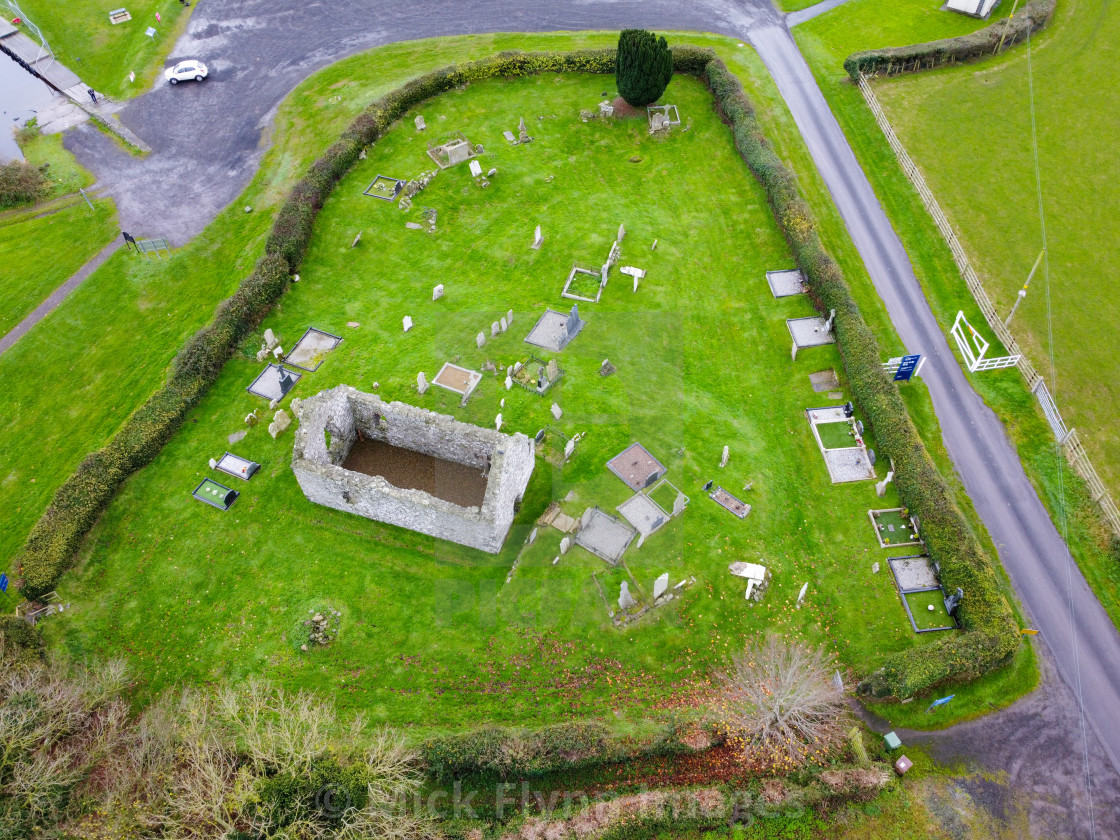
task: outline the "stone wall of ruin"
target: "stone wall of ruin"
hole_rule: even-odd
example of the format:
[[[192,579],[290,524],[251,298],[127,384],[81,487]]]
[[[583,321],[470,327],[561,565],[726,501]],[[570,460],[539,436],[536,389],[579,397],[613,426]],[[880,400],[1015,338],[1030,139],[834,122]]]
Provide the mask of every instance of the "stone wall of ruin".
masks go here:
[[[361,393],[347,386],[340,386],[305,400],[293,401],[292,408],[299,422],[294,445],[292,468],[306,497],[315,503],[494,553],[501,549],[535,465],[533,440],[522,434],[509,435],[459,422],[451,417],[397,402],[387,403],[375,395]],[[482,507],[463,508],[419,490],[397,488],[383,478],[345,470],[341,466],[359,433],[364,437],[481,469],[489,462],[488,484]],[[331,445],[328,451],[324,431],[331,432]]]

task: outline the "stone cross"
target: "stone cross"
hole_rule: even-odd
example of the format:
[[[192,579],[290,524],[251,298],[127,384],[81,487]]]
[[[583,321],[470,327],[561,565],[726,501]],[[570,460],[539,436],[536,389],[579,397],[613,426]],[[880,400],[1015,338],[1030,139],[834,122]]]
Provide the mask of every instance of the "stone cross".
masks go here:
[[[559,420],[562,416],[563,412],[561,408],[554,402],[551,407],[551,413],[555,420]]]
[[[539,249],[543,240],[543,234],[542,236],[541,226],[538,224],[535,229],[534,239],[531,247],[534,249]]]
[[[439,299],[443,296],[444,292],[444,286],[442,283],[437,285],[433,288],[432,300],[435,301]]]
[[[635,605],[635,602],[629,591],[628,582],[624,581],[621,583],[620,594],[618,601],[619,606],[623,611]]]
[[[491,330],[491,337],[495,337],[499,334],[500,326],[499,322],[496,321],[492,323]]]
[[[560,545],[560,551],[561,555],[565,555],[570,548],[570,538],[566,536],[561,539]]]
[[[503,422],[502,414],[499,412],[496,417],[495,421],[495,425],[497,432],[501,429]]]
[[[875,485],[876,492],[879,497],[885,496],[886,487],[892,480],[894,476],[894,472],[893,469],[888,471],[884,479]]]
[[[655,580],[653,591],[653,596],[655,600],[665,593],[668,587],[668,581],[669,577],[668,573],[664,573]]]
[[[411,317],[406,315],[403,319],[403,328],[406,333],[412,329],[413,325],[413,321]]]
[[[801,589],[796,603],[796,606],[799,610],[804,600],[804,598],[809,584],[806,582]]]
[[[953,595],[951,595],[944,599],[944,605],[947,612],[951,615],[956,611],[963,596],[963,589],[958,587]]]
[[[429,387],[429,384],[423,371],[422,371],[417,374],[417,387],[418,391],[421,395],[425,394]]]
[[[417,115],[414,120],[414,123],[417,130],[421,131],[426,129],[426,124],[424,119],[422,115]]]
[[[486,342],[486,338],[484,333],[480,331],[476,337],[476,344],[478,348],[482,348]]]
[[[570,457],[574,451],[575,445],[575,440],[569,439],[565,446],[564,453],[565,459],[570,458]]]
[[[621,242],[625,235],[625,229],[624,224],[620,224],[617,234],[616,239],[617,242]]]
[[[722,468],[726,467],[729,459],[729,446],[726,444],[723,448],[722,457],[721,456],[720,467]]]

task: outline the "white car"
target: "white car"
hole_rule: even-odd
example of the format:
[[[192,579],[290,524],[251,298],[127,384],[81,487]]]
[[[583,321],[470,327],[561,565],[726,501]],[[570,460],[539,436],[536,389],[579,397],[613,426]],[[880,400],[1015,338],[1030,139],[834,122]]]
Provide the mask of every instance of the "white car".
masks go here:
[[[200,81],[207,76],[208,72],[206,65],[201,62],[196,60],[187,60],[181,62],[174,66],[165,70],[165,78],[173,85],[182,80],[189,80]]]

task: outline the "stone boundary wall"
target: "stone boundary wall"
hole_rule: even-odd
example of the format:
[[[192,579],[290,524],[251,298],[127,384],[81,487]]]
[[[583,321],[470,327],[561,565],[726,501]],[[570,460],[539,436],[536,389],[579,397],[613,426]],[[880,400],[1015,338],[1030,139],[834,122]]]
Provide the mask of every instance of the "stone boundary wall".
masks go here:
[[[348,386],[338,386],[305,400],[293,400],[292,408],[300,422],[295,435],[292,468],[304,493],[311,502],[497,554],[501,550],[535,465],[535,443],[523,434],[510,435],[460,422],[449,416],[397,402],[387,402]],[[342,466],[358,436],[488,471],[487,485],[482,507],[461,507],[417,489],[399,489],[382,477],[346,470]],[[332,437],[328,450],[325,431]]]

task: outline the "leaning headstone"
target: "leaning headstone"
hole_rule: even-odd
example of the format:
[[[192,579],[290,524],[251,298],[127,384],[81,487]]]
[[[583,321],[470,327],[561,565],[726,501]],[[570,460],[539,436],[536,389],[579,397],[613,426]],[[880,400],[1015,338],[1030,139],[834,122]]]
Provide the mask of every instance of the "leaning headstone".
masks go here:
[[[620,595],[618,601],[619,606],[623,611],[635,605],[635,602],[629,591],[628,582],[622,581],[620,589]]]
[[[560,545],[560,551],[561,555],[565,555],[570,548],[570,538],[566,536],[561,539]]]
[[[250,413],[245,417],[245,424],[251,427],[257,424],[259,419],[255,411]]]
[[[620,224],[617,234],[616,239],[617,242],[621,242],[624,238],[626,232],[625,229],[624,224]]]
[[[527,542],[528,546],[534,544],[536,539],[538,535],[538,528],[534,527],[531,532],[528,538]]]
[[[506,318],[502,317],[499,322],[500,331],[503,333],[508,329],[508,323]]]
[[[725,445],[723,449],[722,455],[720,463],[720,467],[723,468],[727,465],[729,458],[729,446]]]
[[[659,598],[667,590],[669,577],[668,573],[664,573],[655,580],[653,591],[653,596],[655,600]]]
[[[651,251],[655,251],[658,243],[658,239],[655,239],[652,244],[650,249]]]
[[[482,348],[486,342],[486,338],[484,333],[480,331],[476,337],[476,344],[478,348]]]
[[[217,468],[217,462],[214,458],[210,458],[208,462],[209,466],[212,470]]]
[[[570,458],[574,450],[575,446],[575,442],[573,439],[569,439],[565,445],[564,454],[565,459]]]
[[[509,309],[506,315],[507,325],[512,325],[513,321],[513,310]]]
[[[279,343],[279,341],[271,328],[265,330],[264,337],[265,345],[269,351],[273,350]]]
[[[502,414],[499,412],[496,417],[495,422],[495,427],[498,432],[501,429],[503,422]]]
[[[432,300],[435,301],[442,297],[444,293],[444,286],[442,283],[437,285],[433,289]]]
[[[551,412],[554,419],[559,420],[562,416],[563,412],[561,408],[554,402],[551,407]]]
[[[417,387],[419,394],[424,395],[429,388],[429,384],[423,371],[420,371],[417,376]]]
[[[798,596],[796,604],[797,608],[799,609],[803,602],[809,584],[806,582],[801,589]]]
[[[496,321],[492,323],[491,330],[491,337],[495,337],[499,334],[500,330],[500,323]]]
[[[535,229],[534,239],[532,245],[532,249],[540,249],[543,239],[543,237],[540,225],[537,225]]]
[[[551,359],[548,363],[546,369],[547,378],[549,383],[555,383],[559,378],[559,368],[555,359]]]
[[[422,131],[426,129],[426,124],[424,119],[422,115],[417,115],[414,120],[414,124],[417,131]]]
[[[409,316],[404,316],[403,321],[403,327],[405,333],[411,330],[413,326],[413,319]]]

